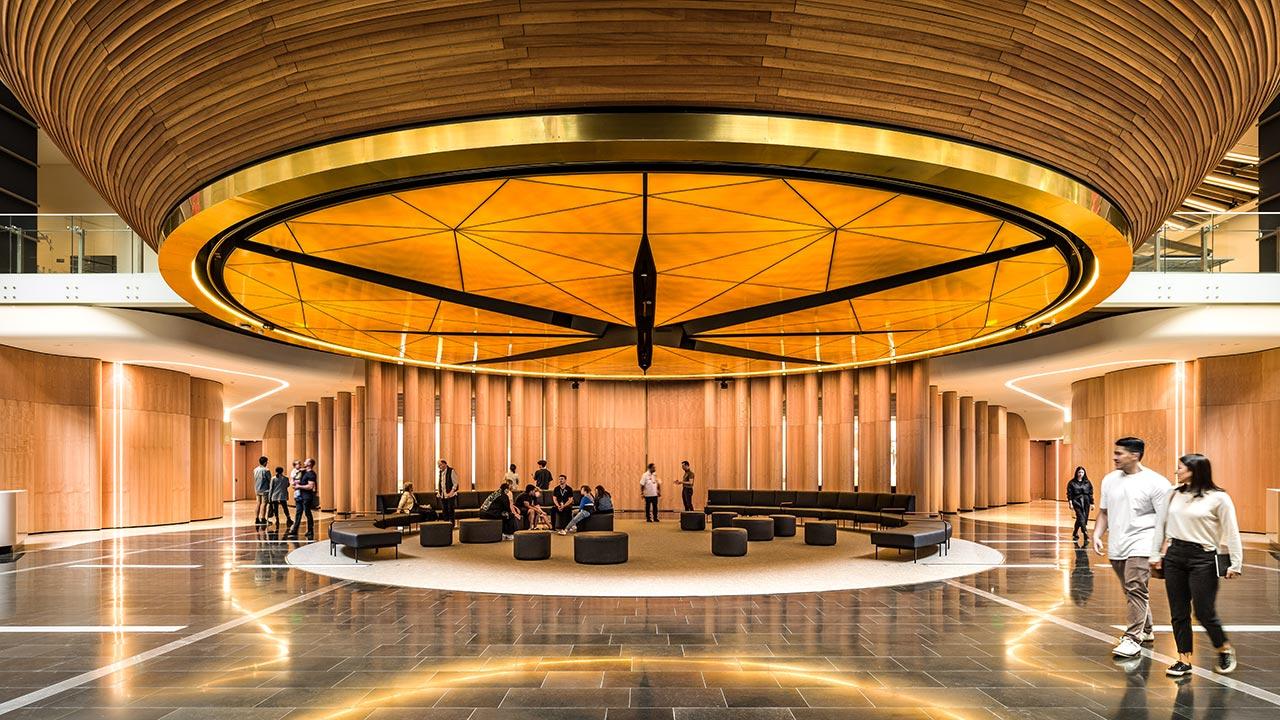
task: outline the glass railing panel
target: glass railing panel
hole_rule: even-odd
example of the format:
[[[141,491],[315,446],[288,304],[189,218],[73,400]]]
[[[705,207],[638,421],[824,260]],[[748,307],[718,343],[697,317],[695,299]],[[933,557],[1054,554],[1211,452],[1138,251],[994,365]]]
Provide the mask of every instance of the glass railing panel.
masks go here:
[[[157,271],[156,254],[118,215],[112,214],[29,214],[25,215],[0,215],[0,273],[133,273]]]
[[[1242,273],[1259,272],[1259,240],[1266,231],[1267,219],[1280,213],[1238,212],[1211,213],[1207,212],[1178,212],[1151,238],[1135,251],[1133,270],[1137,272],[1219,272]]]

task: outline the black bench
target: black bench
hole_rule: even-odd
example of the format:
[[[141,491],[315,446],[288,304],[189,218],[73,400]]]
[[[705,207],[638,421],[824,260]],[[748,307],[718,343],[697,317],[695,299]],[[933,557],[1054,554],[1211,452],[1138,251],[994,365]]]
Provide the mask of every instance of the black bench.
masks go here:
[[[906,525],[906,516],[916,511],[914,494],[868,492],[710,489],[704,511],[709,514],[720,512],[732,512],[740,515],[763,516],[784,513],[803,519],[809,519],[852,522],[857,526],[871,523],[879,527],[894,527]]]
[[[382,547],[394,547],[398,559],[398,547],[402,540],[402,535],[399,529],[380,527],[374,522],[366,520],[356,520],[352,521],[333,521],[329,528],[330,550],[332,556],[336,556],[338,544],[353,549],[356,562],[359,562],[359,549],[374,548],[375,552]]]
[[[895,548],[900,550],[913,549],[913,563],[918,560],[920,548],[937,547],[942,555],[948,550],[951,533],[951,524],[945,520],[932,520],[922,519],[912,521],[902,527],[873,530],[869,539],[876,548],[875,555],[878,559],[878,552],[881,547]]]

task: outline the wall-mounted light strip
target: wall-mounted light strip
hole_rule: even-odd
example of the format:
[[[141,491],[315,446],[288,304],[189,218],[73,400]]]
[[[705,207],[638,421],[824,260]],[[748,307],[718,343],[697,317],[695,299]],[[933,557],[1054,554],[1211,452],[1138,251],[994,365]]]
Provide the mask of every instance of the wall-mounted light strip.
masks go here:
[[[1046,377],[1120,365],[1139,366],[1157,364],[1175,364],[1181,362],[1173,359],[1137,359],[1107,362],[1024,375],[1008,380],[1004,383],[1005,387],[1026,396],[1059,410],[1063,415],[1064,422],[1071,422],[1071,410],[1069,406],[1056,403],[1042,396],[1021,387],[1017,384],[1026,381]]]

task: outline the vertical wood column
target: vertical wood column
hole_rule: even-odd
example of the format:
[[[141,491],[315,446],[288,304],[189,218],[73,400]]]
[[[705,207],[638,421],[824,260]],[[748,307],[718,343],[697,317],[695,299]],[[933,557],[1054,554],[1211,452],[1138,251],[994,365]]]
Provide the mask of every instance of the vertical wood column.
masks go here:
[[[720,388],[718,383],[713,383],[714,391],[716,474],[711,475],[694,468],[698,476],[698,484],[703,486],[703,493],[708,488],[745,488],[747,484],[747,442],[749,430],[748,414],[749,410],[749,383],[745,378],[731,381],[728,388]]]
[[[481,478],[472,465],[471,429],[472,411],[472,374],[440,371],[440,396],[441,400],[440,419],[440,459],[445,459],[455,470],[455,475],[461,489],[470,489],[474,478],[476,489],[496,489],[501,479]]]
[[[413,483],[416,492],[427,492],[434,489],[435,469],[434,446],[435,396],[435,384],[436,370],[411,366],[403,366],[402,379],[403,408],[402,412],[404,481]]]
[[[589,481],[587,468],[578,468],[576,442],[578,391],[571,388],[571,383],[565,380],[550,380],[546,383],[545,418],[549,466],[556,475],[562,473],[567,475],[571,484],[580,485]]]
[[[1007,425],[1007,500],[1008,504],[1025,503],[1031,501],[1031,445],[1028,432],[1023,418],[1015,413],[1007,413],[1006,421]]]
[[[967,396],[959,398],[960,478],[960,484],[959,511],[970,511],[974,510],[975,486],[975,454],[974,401],[972,397]]]
[[[943,513],[956,513],[960,508],[961,482],[960,403],[958,393],[953,391],[946,391],[941,394],[942,435],[942,487],[940,508]]]
[[[1008,482],[1008,457],[1007,412],[1005,406],[989,405],[988,410],[988,507],[1002,507],[1007,504]]]
[[[922,360],[898,365],[894,367],[897,404],[897,492],[917,495],[917,508],[922,511],[928,506],[930,490],[929,480],[930,444],[930,387],[928,383],[928,360]]]
[[[543,427],[544,380],[540,378],[528,378],[516,376],[511,378],[511,462],[516,463],[524,474],[530,474],[537,468],[536,461],[544,458]],[[554,475],[559,474],[557,467],[549,463],[548,468]]]
[[[365,444],[364,451],[366,504],[373,506],[373,495],[396,492],[397,488],[398,449],[397,444],[397,396],[399,392],[399,367],[393,364],[366,360],[365,371]]]
[[[305,459],[306,445],[306,434],[305,430],[306,416],[306,410],[305,405],[298,405],[287,408],[287,444],[286,453],[288,457],[287,462],[281,463],[285,468],[286,474],[291,471],[290,464],[294,461],[301,461]]]
[[[701,467],[694,467],[695,479],[693,502],[695,508],[703,508],[706,503],[706,491],[710,483],[714,483],[720,474],[718,445],[721,434],[719,424],[719,397],[722,392],[717,381],[707,380],[702,383],[703,396],[702,405],[704,429]]]
[[[367,512],[372,506],[371,494],[365,491],[369,484],[366,479],[365,450],[366,439],[365,434],[366,387],[357,385],[352,401],[352,415],[350,456],[351,464],[350,503],[353,512]]]
[[[336,512],[347,513],[351,511],[351,444],[352,396],[350,392],[338,392],[335,397],[334,406],[333,449],[333,506]]]
[[[475,438],[475,456],[478,484],[486,486],[499,484],[507,469],[507,377],[496,375],[481,374],[474,377],[476,417]],[[533,468],[516,462],[523,485],[529,483]]]
[[[319,403],[315,401],[308,401],[305,405],[305,445],[304,458],[318,460],[319,444]]]
[[[321,397],[318,408],[318,454],[317,458],[320,501],[322,508],[331,511],[335,508],[335,485],[337,474],[334,449],[335,443],[334,415],[335,401],[333,397]]]
[[[821,439],[823,454],[823,490],[852,491],[853,461],[853,437],[852,430],[853,408],[853,371],[821,372],[823,407],[823,430]]]
[[[859,453],[859,488],[865,492],[888,492],[890,488],[890,408],[891,400],[889,366],[878,366],[859,370],[857,374],[858,381]]]
[[[989,471],[988,401],[975,401],[974,406],[973,428],[974,440],[974,501],[973,508],[977,510],[989,507]]]
[[[221,383],[199,378],[190,378],[190,448],[189,465],[191,476],[189,519],[197,520],[221,517],[225,460],[223,433],[224,426],[223,387]]]
[[[767,489],[780,487],[780,477],[781,469],[778,463],[781,454],[780,437],[774,437],[781,422],[780,414],[775,419],[774,410],[781,410],[772,401],[771,381],[778,378],[751,378],[740,382],[748,384],[750,403],[750,486],[754,488]]]
[[[819,375],[812,373],[784,378],[785,402],[788,422],[787,455],[787,488],[794,490],[818,490],[818,398]]]
[[[940,511],[942,498],[943,476],[942,396],[937,387],[932,385],[928,387],[929,405],[929,455],[927,488],[928,492],[924,503],[918,503],[918,509],[923,512],[936,513]]]
[[[283,466],[287,476],[289,472],[291,457],[288,452],[289,444],[289,427],[287,413],[277,413],[268,419],[262,435],[262,449],[261,454],[269,458],[269,464],[273,470],[277,466]],[[236,468],[237,475],[243,484],[243,474]],[[240,497],[234,499],[243,499],[243,492]],[[257,458],[253,458],[256,464]]]

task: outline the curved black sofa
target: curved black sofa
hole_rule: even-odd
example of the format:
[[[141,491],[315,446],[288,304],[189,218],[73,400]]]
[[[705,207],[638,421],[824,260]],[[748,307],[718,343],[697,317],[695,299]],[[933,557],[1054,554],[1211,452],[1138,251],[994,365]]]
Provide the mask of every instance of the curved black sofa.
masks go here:
[[[703,512],[735,512],[741,515],[769,515],[783,513],[802,518],[839,521],[850,521],[858,525],[865,523],[874,524],[880,527],[901,527],[907,524],[906,516],[915,512],[915,496],[911,494],[864,492],[714,489],[708,489],[708,502]]]

